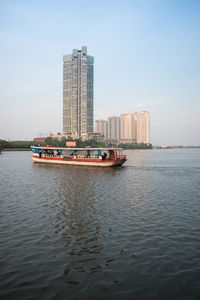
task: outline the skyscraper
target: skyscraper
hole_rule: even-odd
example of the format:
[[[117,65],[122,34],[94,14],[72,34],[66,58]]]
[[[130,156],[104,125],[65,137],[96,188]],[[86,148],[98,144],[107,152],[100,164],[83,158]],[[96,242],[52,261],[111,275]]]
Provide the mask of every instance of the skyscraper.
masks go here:
[[[125,113],[120,115],[120,142],[125,143],[132,143],[132,117],[131,113]]]
[[[83,46],[81,50],[74,49],[72,54],[64,55],[63,60],[63,134],[76,138],[80,138],[82,135],[93,132],[93,67],[94,57],[87,55],[87,47]]]
[[[143,143],[147,144],[150,143],[150,113],[147,111],[142,111],[138,113],[137,118],[137,143]]]
[[[108,120],[108,140],[115,142],[119,142],[124,143],[140,143],[149,144],[150,142],[150,114],[149,112],[144,110],[144,111],[129,113],[125,113],[120,115],[120,119],[119,117],[109,117]]]
[[[125,113],[120,115],[120,142],[125,143],[136,143],[137,139],[137,113]]]
[[[120,136],[120,117],[116,116],[110,116],[112,117],[108,117],[108,140],[115,142],[119,142]]]

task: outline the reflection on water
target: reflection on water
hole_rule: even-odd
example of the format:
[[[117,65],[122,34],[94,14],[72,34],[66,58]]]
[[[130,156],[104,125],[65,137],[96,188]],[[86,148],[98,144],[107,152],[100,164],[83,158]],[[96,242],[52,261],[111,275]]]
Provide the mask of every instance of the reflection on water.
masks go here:
[[[73,256],[71,260],[70,267],[68,264],[68,269],[76,270],[80,272],[87,272],[84,268],[84,264],[94,261],[96,254],[100,253],[102,246],[99,240],[100,229],[100,225],[96,216],[96,209],[94,204],[95,198],[95,174],[88,170],[84,170],[89,173],[87,177],[80,168],[74,170],[70,170],[72,174],[66,181],[66,177],[59,177],[56,181],[58,199],[55,204],[57,213],[56,216],[56,232],[59,232],[67,248],[67,254]],[[92,271],[94,272],[96,268],[92,265]],[[92,257],[93,253],[95,257]]]
[[[200,171],[199,150],[174,150],[166,151],[127,151],[128,160],[124,167],[107,169],[33,164],[29,153],[25,152],[4,153],[0,158],[0,184],[1,188],[0,209],[1,256],[0,295],[2,299],[105,299],[109,298],[114,299],[195,299],[200,294],[198,275],[200,270],[199,259],[199,217]]]

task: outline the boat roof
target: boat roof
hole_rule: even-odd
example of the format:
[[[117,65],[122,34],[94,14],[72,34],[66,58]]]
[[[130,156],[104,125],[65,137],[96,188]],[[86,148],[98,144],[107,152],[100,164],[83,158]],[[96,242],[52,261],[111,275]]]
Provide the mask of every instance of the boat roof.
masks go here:
[[[105,150],[103,151],[112,150],[122,150],[122,148],[116,148],[118,147],[112,148],[113,147],[109,148],[93,148],[89,147],[79,148],[73,147],[75,148],[67,147],[63,147],[47,146],[31,146],[31,148],[43,149],[46,150],[44,149],[51,150],[49,149],[54,150],[52,149],[59,150],[77,150],[82,151],[89,150],[93,151],[98,150]]]

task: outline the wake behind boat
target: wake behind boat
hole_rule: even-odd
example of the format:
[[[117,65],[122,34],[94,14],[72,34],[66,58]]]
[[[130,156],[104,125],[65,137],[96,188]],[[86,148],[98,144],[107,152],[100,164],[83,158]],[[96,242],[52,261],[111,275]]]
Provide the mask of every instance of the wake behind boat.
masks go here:
[[[61,164],[70,165],[88,166],[103,167],[107,167],[120,166],[124,164],[126,160],[126,155],[123,155],[122,149],[118,148],[74,148],[62,147],[40,146],[31,146],[32,150],[33,150],[33,154],[32,158],[35,163]]]

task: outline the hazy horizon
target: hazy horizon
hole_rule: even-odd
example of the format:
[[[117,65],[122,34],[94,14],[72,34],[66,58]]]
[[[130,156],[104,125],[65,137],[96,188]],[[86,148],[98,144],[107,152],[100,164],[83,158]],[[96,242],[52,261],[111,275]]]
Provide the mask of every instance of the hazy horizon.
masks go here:
[[[50,131],[55,133],[62,132],[63,76],[63,55],[72,53],[73,48],[79,49],[83,46],[87,46],[88,54],[94,56],[94,120],[105,119],[110,116],[144,110],[148,110],[151,115],[151,144],[156,145],[200,145],[200,115],[200,1],[165,1],[103,1],[99,2],[87,1],[77,1],[73,3],[69,1],[14,1],[0,1],[0,27],[1,45],[0,54],[1,66],[0,75],[1,79],[0,102],[0,139],[32,139],[40,133],[46,134]]]

